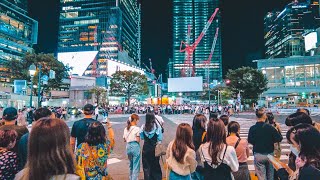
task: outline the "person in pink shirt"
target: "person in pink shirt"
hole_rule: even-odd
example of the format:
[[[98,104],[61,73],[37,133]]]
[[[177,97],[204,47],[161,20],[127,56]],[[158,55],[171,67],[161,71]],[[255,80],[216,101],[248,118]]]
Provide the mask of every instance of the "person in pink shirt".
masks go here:
[[[228,124],[228,136],[226,140],[227,144],[234,147],[236,151],[237,158],[238,158],[239,165],[239,169],[237,172],[233,172],[234,178],[237,180],[250,180],[250,173],[248,168],[247,159],[249,156],[249,150],[248,141],[245,139],[241,139],[239,135],[240,130],[240,126],[238,122],[232,121]]]

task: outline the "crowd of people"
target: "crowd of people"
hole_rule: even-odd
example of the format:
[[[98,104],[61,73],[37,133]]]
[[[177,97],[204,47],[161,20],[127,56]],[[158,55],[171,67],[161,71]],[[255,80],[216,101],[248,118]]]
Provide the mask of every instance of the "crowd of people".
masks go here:
[[[160,180],[164,177],[171,180],[188,180],[192,179],[201,180],[221,179],[226,180],[247,180],[251,179],[247,162],[250,154],[249,143],[253,146],[254,163],[256,176],[261,180],[316,180],[320,179],[320,129],[318,123],[313,122],[308,111],[304,109],[300,109],[295,113],[287,117],[285,123],[289,128],[286,137],[291,149],[288,165],[280,161],[281,151],[280,143],[283,139],[280,127],[271,113],[262,108],[256,110],[257,123],[250,128],[247,139],[242,139],[239,134],[241,128],[239,123],[235,121],[229,122],[229,116],[210,112],[209,119],[203,114],[197,112],[192,121],[192,126],[186,123],[182,123],[178,125],[175,136],[166,148],[164,147],[163,138],[166,134],[164,130],[164,122],[159,113],[159,109],[155,108],[152,112],[147,112],[142,126],[138,127],[140,116],[134,113],[129,116],[123,132],[123,139],[126,143],[126,151],[129,161],[129,180],[138,180],[142,161],[144,180]],[[6,108],[3,112],[2,118],[3,122],[0,126],[0,179],[33,180],[56,179],[106,180],[112,178],[108,171],[107,161],[115,146],[114,133],[112,126],[108,119],[101,122],[96,120],[95,113],[95,106],[88,104],[83,107],[84,118],[75,122],[72,127],[71,132],[64,120],[57,118],[55,113],[47,108],[38,108],[33,113],[32,128],[30,132],[25,125],[17,123],[18,119],[18,110],[12,107]],[[140,150],[140,144],[143,140],[143,146]],[[166,164],[162,170],[161,163]]]

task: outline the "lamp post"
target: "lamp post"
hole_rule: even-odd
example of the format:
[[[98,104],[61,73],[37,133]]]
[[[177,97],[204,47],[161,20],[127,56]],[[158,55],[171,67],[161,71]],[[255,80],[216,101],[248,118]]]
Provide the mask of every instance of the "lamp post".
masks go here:
[[[30,102],[29,106],[32,107],[32,98],[33,84],[33,78],[36,72],[36,66],[33,64],[31,64],[29,68],[29,72],[31,79],[31,85],[30,98]]]
[[[41,63],[38,68],[39,72],[38,73],[38,108],[41,107],[41,98],[42,100],[41,95],[41,70],[42,68]]]

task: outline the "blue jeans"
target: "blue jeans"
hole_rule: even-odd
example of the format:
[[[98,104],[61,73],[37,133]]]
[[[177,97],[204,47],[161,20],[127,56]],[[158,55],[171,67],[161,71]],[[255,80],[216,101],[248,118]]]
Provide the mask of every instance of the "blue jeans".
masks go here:
[[[130,169],[129,178],[131,180],[138,180],[139,175],[140,171],[140,144],[138,142],[134,141],[135,142],[129,142],[126,147],[126,149],[130,164],[129,169]]]
[[[183,176],[178,174],[171,170],[169,174],[169,180],[191,180],[191,175]]]
[[[259,180],[274,180],[274,168],[272,164],[269,160],[267,156],[269,154],[266,154],[254,153],[254,161],[255,171],[257,175]]]

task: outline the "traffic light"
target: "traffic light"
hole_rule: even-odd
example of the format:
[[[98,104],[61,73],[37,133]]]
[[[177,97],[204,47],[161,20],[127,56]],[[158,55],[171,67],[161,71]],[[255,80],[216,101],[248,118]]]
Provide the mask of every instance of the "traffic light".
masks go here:
[[[229,84],[232,82],[228,79],[227,78],[225,82],[227,86]]]
[[[304,92],[302,92],[302,98],[306,98],[306,93]]]

